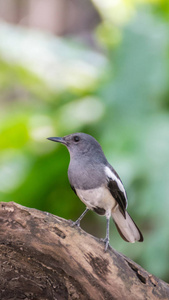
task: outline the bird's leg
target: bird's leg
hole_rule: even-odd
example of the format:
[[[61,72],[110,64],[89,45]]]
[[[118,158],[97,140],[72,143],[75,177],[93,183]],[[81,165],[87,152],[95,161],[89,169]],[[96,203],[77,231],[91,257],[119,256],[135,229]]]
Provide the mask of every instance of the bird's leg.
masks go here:
[[[110,218],[107,218],[107,222],[106,233],[106,237],[103,241],[105,244],[105,250],[106,252],[109,245],[109,230]]]
[[[73,227],[74,226],[78,226],[79,228],[80,224],[80,223],[82,219],[86,214],[89,210],[89,208],[86,208],[85,210],[75,222],[73,222],[71,226]]]

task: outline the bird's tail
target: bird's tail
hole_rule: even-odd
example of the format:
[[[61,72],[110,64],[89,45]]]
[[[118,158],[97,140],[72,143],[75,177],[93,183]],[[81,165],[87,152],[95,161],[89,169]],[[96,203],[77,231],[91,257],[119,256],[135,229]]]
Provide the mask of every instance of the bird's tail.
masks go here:
[[[115,212],[112,212],[112,217],[114,221],[118,231],[121,236],[125,241],[133,243],[136,241],[142,242],[143,241],[143,237],[141,232],[135,223],[127,212],[126,210],[126,219],[120,211],[118,207]]]

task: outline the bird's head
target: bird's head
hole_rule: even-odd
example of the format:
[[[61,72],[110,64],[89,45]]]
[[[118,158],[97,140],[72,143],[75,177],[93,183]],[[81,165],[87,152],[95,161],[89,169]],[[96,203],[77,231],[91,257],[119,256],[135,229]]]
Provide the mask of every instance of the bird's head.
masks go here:
[[[52,141],[61,143],[65,145],[68,149],[71,157],[82,155],[90,152],[90,154],[96,155],[98,152],[103,153],[100,145],[96,140],[95,138],[94,138],[90,135],[83,133],[75,133],[62,137],[49,137],[48,139]]]

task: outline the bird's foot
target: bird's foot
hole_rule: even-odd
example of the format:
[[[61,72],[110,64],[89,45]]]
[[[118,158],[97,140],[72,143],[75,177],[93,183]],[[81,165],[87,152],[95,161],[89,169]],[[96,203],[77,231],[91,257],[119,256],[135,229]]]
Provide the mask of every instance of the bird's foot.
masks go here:
[[[76,227],[80,227],[80,222],[77,220],[71,224],[71,227],[78,226]]]
[[[101,239],[101,241],[105,243],[105,253],[110,245],[109,244],[109,238],[106,237],[105,239]]]
[[[86,208],[85,210],[78,219],[74,222],[73,222],[71,226],[73,227],[74,226],[80,227],[80,223],[82,219],[88,211],[90,209]]]

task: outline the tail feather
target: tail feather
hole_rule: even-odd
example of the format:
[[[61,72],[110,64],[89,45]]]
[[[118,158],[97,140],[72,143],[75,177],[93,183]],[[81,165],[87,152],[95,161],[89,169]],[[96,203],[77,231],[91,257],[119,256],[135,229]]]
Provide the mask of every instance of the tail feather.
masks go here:
[[[118,231],[121,236],[125,241],[133,243],[136,241],[142,242],[143,241],[143,237],[141,232],[135,223],[127,212],[126,213],[126,219],[117,207],[116,212],[112,212],[112,217],[114,221]]]

